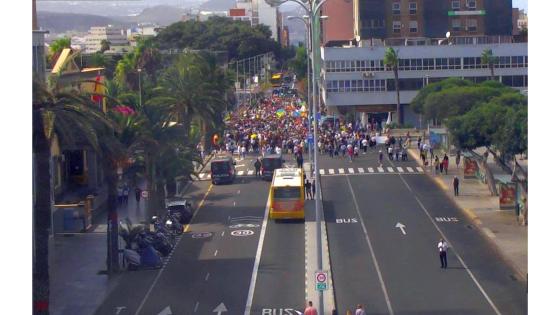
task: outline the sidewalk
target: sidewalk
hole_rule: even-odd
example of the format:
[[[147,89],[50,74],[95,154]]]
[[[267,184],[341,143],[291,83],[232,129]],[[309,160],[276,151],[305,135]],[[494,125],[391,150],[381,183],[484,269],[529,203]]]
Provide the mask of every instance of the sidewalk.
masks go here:
[[[116,275],[110,279],[106,273],[107,237],[107,211],[101,211],[93,219],[93,227],[91,232],[70,234],[58,234],[49,240],[50,297],[50,315],[71,315],[82,314],[87,315],[94,314],[98,307],[102,303],[106,296],[116,285],[119,281],[121,275]],[[118,206],[118,220],[129,218],[133,224],[147,220],[147,200],[142,198],[138,206],[135,198],[134,191],[135,187],[131,187],[128,204]],[[142,189],[146,189],[146,182],[142,181],[138,186]],[[186,193],[191,184],[186,188],[181,193]]]
[[[499,210],[499,201],[497,196],[491,196],[487,185],[482,183],[477,179],[463,179],[463,170],[461,165],[458,170],[454,163],[455,157],[450,155],[450,162],[448,175],[444,175],[440,174],[434,175],[431,166],[425,167],[426,172],[456,204],[480,229],[489,242],[495,246],[500,254],[510,265],[516,272],[518,277],[527,282],[528,264],[528,233],[527,226],[520,226],[517,222],[515,210]],[[420,166],[422,163],[417,148],[412,147],[408,150],[409,156],[417,161]],[[454,176],[458,177],[460,181],[459,190],[459,196],[454,196],[452,181]]]

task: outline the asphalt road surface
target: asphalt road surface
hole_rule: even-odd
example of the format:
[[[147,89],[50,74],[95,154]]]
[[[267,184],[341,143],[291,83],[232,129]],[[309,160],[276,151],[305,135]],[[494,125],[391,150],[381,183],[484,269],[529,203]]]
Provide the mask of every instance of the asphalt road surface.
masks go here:
[[[368,314],[526,314],[526,286],[511,276],[515,273],[507,266],[471,223],[443,192],[424,173],[417,171],[415,162],[384,161],[383,172],[378,171],[377,154],[362,155],[354,162],[324,156],[320,158],[320,167],[327,174],[329,169],[337,170],[333,174],[322,176],[322,184],[336,303],[340,315],[354,309],[358,303],[363,304]],[[443,234],[449,240],[448,269],[441,269],[436,244]],[[337,171],[344,168],[344,175]]]
[[[251,176],[238,176],[234,184],[210,185],[210,179],[194,182],[192,189],[195,199],[202,200],[206,194],[205,201],[191,223],[187,232],[181,237],[174,250],[162,269],[124,272],[96,313],[100,315],[113,314],[126,315],[217,314],[220,310],[227,314],[245,314],[249,289],[253,278],[255,291],[251,298],[251,314],[264,314],[277,308],[295,308],[303,305],[305,296],[304,287],[304,223],[270,221],[261,246],[261,254],[256,277],[253,273],[261,229],[265,222],[264,217],[268,196],[269,183]],[[237,163],[237,170],[243,170],[246,175],[252,168],[253,161],[250,157]]]

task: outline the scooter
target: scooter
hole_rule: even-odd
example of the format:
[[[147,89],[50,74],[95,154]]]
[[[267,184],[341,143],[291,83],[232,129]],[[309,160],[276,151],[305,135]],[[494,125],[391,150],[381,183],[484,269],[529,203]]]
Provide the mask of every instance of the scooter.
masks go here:
[[[120,222],[121,229],[119,233],[123,239],[126,243],[126,249],[130,249],[134,250],[138,248],[140,243],[146,243],[150,245],[164,256],[168,256],[173,248],[174,245],[168,239],[163,233],[153,232],[146,231],[145,227],[142,225],[131,225],[129,220],[125,220],[125,222]]]
[[[139,248],[135,250],[131,249],[124,249],[123,254],[124,262],[125,266],[128,270],[151,269],[159,269],[164,265],[160,256],[153,246],[147,243],[143,242],[139,244]]]

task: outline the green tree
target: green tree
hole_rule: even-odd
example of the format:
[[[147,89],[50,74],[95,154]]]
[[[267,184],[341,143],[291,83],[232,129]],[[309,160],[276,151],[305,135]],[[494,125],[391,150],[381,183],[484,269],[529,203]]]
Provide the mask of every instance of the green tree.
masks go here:
[[[484,49],[482,54],[481,57],[482,64],[486,64],[490,70],[492,80],[495,80],[495,64],[497,61],[497,57],[494,56],[492,50],[490,49]]]
[[[80,94],[74,90],[52,89],[34,80],[33,86],[32,124],[35,189],[35,201],[33,209],[33,240],[34,244],[33,275],[33,297],[35,314],[48,314],[49,290],[49,283],[48,244],[50,224],[51,200],[51,181],[50,150],[55,134],[61,144],[73,144],[78,141],[88,143],[96,152],[101,152],[113,143],[108,137],[106,142],[99,139],[114,134],[114,124],[94,105],[89,96]],[[118,255],[114,255],[109,262],[108,268],[118,267]],[[109,204],[109,212],[112,216],[116,212],[115,202]],[[109,200],[115,199],[116,191],[110,191]],[[115,243],[119,240],[113,237],[108,236],[108,241]],[[112,148],[108,150],[115,150],[112,157],[119,151]]]
[[[103,53],[106,51],[110,50],[110,46],[111,44],[108,40],[104,39],[102,39],[100,44],[101,44],[100,52]]]
[[[414,112],[424,114],[424,108],[425,102],[427,97],[432,94],[452,87],[463,86],[471,86],[475,84],[471,81],[458,78],[449,78],[441,81],[431,83],[421,89],[411,102],[410,106]]]
[[[400,99],[400,92],[398,72],[399,61],[398,52],[392,47],[387,47],[384,57],[384,63],[388,68],[392,70],[394,75],[397,100],[397,124],[400,125],[402,124],[402,117]]]
[[[70,48],[71,46],[71,39],[68,37],[64,37],[55,40],[51,43],[49,49],[51,54],[53,55],[59,53],[65,48]]]
[[[296,54],[294,59],[290,60],[289,64],[289,68],[297,75],[297,78],[303,78],[307,76],[307,72],[308,60],[307,49],[303,46],[299,46],[301,47],[296,48]]]

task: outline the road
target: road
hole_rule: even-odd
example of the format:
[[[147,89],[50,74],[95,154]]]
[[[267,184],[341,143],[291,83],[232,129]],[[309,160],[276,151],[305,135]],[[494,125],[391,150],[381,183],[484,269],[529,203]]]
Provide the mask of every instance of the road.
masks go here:
[[[196,200],[204,200],[199,210],[162,269],[127,272],[123,273],[115,286],[96,313],[100,315],[111,314],[127,315],[215,314],[221,311],[228,314],[244,314],[247,304],[249,289],[253,280],[254,293],[251,297],[251,314],[264,314],[275,308],[295,308],[304,304],[304,223],[275,223],[264,218],[268,196],[269,183],[249,175],[253,161],[250,157],[237,163],[238,176],[234,184],[226,185],[211,185],[208,177],[202,175],[203,180],[194,182],[191,191]],[[260,261],[254,277],[255,260],[260,247]],[[259,246],[261,229],[266,224],[267,230]]]
[[[340,315],[360,302],[370,314],[525,314],[526,300],[526,287],[511,277],[514,273],[489,246],[480,233],[427,175],[419,171],[415,162],[385,161],[381,172],[376,154],[361,155],[355,162],[324,156],[320,158],[320,167],[326,175],[322,178],[322,184],[336,303]],[[436,244],[443,235],[450,243],[447,269],[441,269]]]

